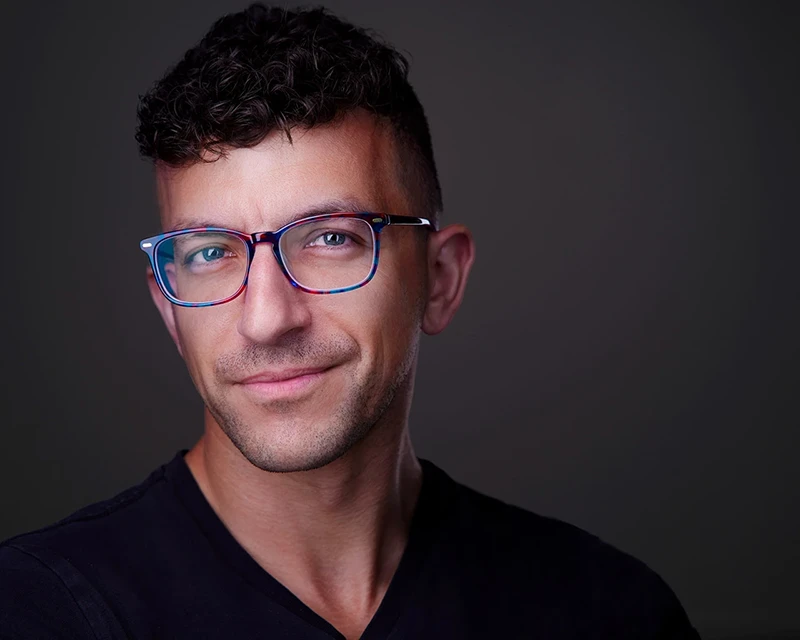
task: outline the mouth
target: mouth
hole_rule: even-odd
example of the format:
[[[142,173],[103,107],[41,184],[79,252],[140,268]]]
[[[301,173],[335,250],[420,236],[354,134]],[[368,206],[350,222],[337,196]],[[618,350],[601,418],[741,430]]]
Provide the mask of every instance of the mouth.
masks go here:
[[[248,394],[256,396],[260,401],[275,399],[286,399],[292,396],[302,395],[321,382],[327,372],[335,367],[294,369],[289,369],[274,371],[262,372],[244,379],[236,383]]]

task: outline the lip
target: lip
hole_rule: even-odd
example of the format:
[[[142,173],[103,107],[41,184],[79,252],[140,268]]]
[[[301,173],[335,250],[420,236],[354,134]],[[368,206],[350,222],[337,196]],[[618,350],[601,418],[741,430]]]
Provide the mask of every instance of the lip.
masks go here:
[[[262,372],[241,380],[237,383],[242,384],[250,384],[275,383],[289,381],[293,379],[322,373],[332,367],[319,367],[317,368],[289,369],[267,372]]]
[[[257,397],[259,401],[281,399],[302,394],[322,379],[325,373],[333,367],[302,369],[288,369],[279,371],[263,372],[241,380],[237,384],[249,394]]]

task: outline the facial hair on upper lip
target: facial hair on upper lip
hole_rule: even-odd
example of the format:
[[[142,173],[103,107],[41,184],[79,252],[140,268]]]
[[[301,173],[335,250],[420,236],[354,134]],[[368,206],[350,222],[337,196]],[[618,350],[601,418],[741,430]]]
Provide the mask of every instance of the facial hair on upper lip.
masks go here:
[[[288,369],[305,369],[328,368],[352,358],[358,354],[359,348],[355,341],[338,337],[322,340],[294,340],[278,346],[267,346],[252,344],[236,352],[226,353],[219,357],[214,366],[214,373],[218,382],[227,383],[239,381],[265,370]]]

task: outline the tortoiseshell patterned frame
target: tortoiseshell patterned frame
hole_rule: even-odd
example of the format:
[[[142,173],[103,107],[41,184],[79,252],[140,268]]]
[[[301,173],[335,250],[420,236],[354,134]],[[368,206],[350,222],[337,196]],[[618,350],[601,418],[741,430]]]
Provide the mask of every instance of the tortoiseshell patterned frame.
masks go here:
[[[161,234],[143,239],[140,243],[140,248],[147,254],[157,283],[163,295],[174,305],[186,307],[207,307],[225,303],[239,296],[246,286],[257,243],[271,243],[274,256],[282,272],[293,286],[308,293],[317,294],[331,294],[347,292],[364,286],[372,279],[377,269],[380,251],[380,233],[387,225],[402,225],[419,226],[435,229],[434,224],[428,219],[419,217],[394,215],[368,212],[335,212],[303,218],[292,222],[273,232],[266,231],[249,234],[230,229],[218,227],[205,227],[189,228]],[[282,258],[279,246],[280,237],[292,228],[320,220],[340,217],[351,217],[364,220],[369,224],[373,235],[373,264],[368,276],[360,282],[351,286],[329,290],[312,289],[304,286],[293,279]],[[242,240],[248,248],[248,257],[247,268],[243,282],[239,289],[232,295],[223,299],[206,302],[190,303],[179,300],[170,294],[162,279],[156,260],[156,252],[160,243],[178,236],[199,231],[208,231],[225,232],[235,236]]]

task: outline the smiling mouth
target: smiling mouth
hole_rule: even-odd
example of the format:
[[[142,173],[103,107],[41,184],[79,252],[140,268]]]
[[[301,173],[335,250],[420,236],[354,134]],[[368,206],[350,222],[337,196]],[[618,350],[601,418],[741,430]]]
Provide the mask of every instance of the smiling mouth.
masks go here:
[[[317,367],[315,368],[304,368],[288,369],[269,372],[262,372],[241,380],[238,384],[249,384],[270,383],[288,381],[293,379],[324,372],[333,367]]]
[[[319,383],[322,379],[333,367],[324,367],[326,368],[299,369],[270,372],[265,372],[246,378],[236,384],[250,394],[255,395],[262,399],[269,399],[284,398],[288,396],[300,395]]]

